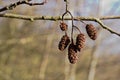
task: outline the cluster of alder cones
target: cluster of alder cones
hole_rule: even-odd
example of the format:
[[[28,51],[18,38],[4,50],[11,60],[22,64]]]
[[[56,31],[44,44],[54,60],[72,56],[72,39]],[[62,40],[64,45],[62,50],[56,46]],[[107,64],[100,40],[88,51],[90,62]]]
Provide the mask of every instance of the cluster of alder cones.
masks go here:
[[[63,21],[61,22],[60,23],[60,29],[63,31],[65,31],[65,35],[63,35],[58,45],[59,50],[61,51],[65,50],[68,45],[68,57],[69,61],[71,64],[75,64],[77,62],[78,58],[78,53],[76,52],[80,52],[83,47],[84,47],[85,43],[85,35],[83,33],[79,33],[76,38],[76,43],[75,45],[72,37],[70,41],[70,39],[66,32],[68,29],[68,25]],[[95,40],[97,37],[97,31],[93,25],[91,24],[86,24],[86,28],[85,26],[86,30],[86,31],[89,37],[93,40]]]

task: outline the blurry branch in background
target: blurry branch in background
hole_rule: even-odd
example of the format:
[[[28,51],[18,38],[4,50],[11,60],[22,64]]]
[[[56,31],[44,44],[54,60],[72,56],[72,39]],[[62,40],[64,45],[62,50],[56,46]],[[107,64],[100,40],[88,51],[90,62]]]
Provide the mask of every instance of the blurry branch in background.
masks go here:
[[[100,50],[99,52],[99,46],[102,40],[102,38],[97,39],[99,40],[96,40],[96,45],[94,45],[92,51],[91,50],[91,54],[90,58],[91,56],[90,61],[88,68],[88,73],[87,80],[95,80],[95,75],[98,62]],[[98,35],[100,37],[101,37],[101,34],[100,34],[102,30],[100,29],[99,28]]]
[[[44,2],[38,3],[28,3],[33,0],[21,0],[23,1],[19,1],[15,3],[13,3],[0,9],[0,13],[1,12],[8,10],[12,10],[18,6],[22,4],[25,4],[30,6],[39,5],[44,5],[46,2],[46,0],[42,1]]]
[[[53,39],[54,34],[51,34],[47,36],[46,40],[45,51],[42,62],[40,67],[39,78],[41,80],[45,80],[45,74],[49,60],[49,53],[51,49],[52,42],[54,38]],[[47,50],[46,51],[46,49],[47,49]]]
[[[10,39],[6,41],[0,40],[0,46],[1,44],[5,44],[9,45],[18,43],[19,44],[23,44],[23,45],[27,43],[31,42],[35,39],[34,38],[33,36],[30,37],[18,39]]]
[[[75,65],[71,65],[70,71],[70,75],[69,80],[76,80],[76,68],[77,64],[73,64]]]
[[[12,80],[14,79],[10,77],[12,76],[8,76],[10,75],[3,73],[5,72],[0,71],[0,76],[4,78],[4,80]]]
[[[38,20],[50,20],[54,21],[58,20],[62,20],[62,16],[32,16],[22,15],[7,13],[3,14],[0,14],[0,17],[12,18],[19,19],[27,20],[31,21]],[[96,22],[103,28],[107,30],[113,34],[115,34],[119,36],[120,36],[120,33],[117,32],[113,30],[104,24],[101,20],[115,19],[120,19],[120,16],[110,16],[97,18],[95,17],[87,17],[77,16],[79,17],[74,17],[74,20],[78,21],[82,20],[83,21],[92,21]],[[65,19],[63,20],[71,20],[71,18],[67,16],[63,18]]]
[[[70,72],[70,64],[68,62],[68,58],[67,53],[66,51],[65,60],[65,68],[64,72],[65,78],[64,80],[69,80],[70,74],[69,76]]]

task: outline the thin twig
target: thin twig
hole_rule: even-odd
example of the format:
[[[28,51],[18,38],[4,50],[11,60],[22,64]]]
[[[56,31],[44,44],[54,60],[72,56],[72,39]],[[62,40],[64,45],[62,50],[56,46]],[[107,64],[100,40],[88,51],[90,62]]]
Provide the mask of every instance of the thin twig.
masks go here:
[[[66,10],[64,14],[63,12],[62,19],[63,22],[64,18],[64,17],[68,12],[71,17],[72,22],[72,26],[71,37],[71,42],[73,39],[73,26],[74,26],[73,22],[74,18],[73,20],[73,15],[71,13],[68,9],[68,0],[64,0],[66,4]]]
[[[15,3],[13,3],[0,9],[0,13],[1,12],[8,10],[12,10],[18,6],[22,4],[26,4],[30,6],[39,5],[44,5],[46,2],[46,0],[40,3],[28,3],[33,0],[21,0],[23,1],[19,1]]]
[[[71,41],[73,38],[73,30],[74,24],[74,20],[73,16],[70,11],[67,10],[67,14],[68,12],[71,17],[72,22],[72,26],[71,37]]]
[[[60,16],[30,16],[20,15],[14,14],[6,13],[4,14],[0,14],[0,17],[12,18],[26,20],[30,20],[28,21],[35,20],[50,20],[54,21],[58,20],[62,20],[62,17]],[[78,17],[77,17],[72,18],[76,21],[82,20],[85,21],[92,21],[97,22],[100,26],[101,24],[101,27],[107,30],[113,34],[115,34],[119,36],[120,36],[120,33],[117,32],[113,30],[107,26],[103,24],[103,22],[101,20],[113,19],[115,18],[111,18],[111,15],[109,19],[109,17],[105,18],[103,17],[99,18],[89,17],[84,17],[80,16]],[[65,15],[64,20],[71,20],[71,17],[66,16]],[[117,19],[120,19],[120,17],[117,17]],[[115,17],[115,16],[114,15],[114,17]],[[104,18],[105,19],[103,19],[103,18]]]
[[[16,6],[27,3],[28,2],[32,0],[22,0],[24,1],[19,1],[15,3],[13,3],[0,9],[0,12],[6,11],[7,10],[11,10],[15,8]]]
[[[103,20],[114,19],[120,19],[120,16],[104,16],[106,17],[101,17],[98,19]]]
[[[76,26],[72,26],[75,28],[81,33],[82,33],[78,27]]]
[[[68,0],[65,0],[66,4],[66,13],[68,10]]]

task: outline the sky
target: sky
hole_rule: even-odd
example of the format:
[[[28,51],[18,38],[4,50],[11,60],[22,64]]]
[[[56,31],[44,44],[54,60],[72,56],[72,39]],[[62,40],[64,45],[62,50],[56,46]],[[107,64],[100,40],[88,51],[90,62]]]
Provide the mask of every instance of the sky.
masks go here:
[[[112,13],[110,14],[118,14],[116,13],[120,12],[120,0],[101,0],[101,6],[102,14],[106,14],[111,11]]]

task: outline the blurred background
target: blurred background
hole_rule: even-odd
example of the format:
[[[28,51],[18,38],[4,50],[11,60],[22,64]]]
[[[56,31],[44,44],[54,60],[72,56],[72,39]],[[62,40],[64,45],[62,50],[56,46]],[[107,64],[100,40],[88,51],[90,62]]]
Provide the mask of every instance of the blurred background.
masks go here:
[[[0,20],[0,80],[81,80],[120,80],[120,38],[116,35],[112,34],[108,31],[101,28],[97,23],[89,21],[85,21],[86,23],[90,23],[94,24],[97,29],[99,29],[98,34],[98,38],[94,41],[90,39],[87,35],[84,26],[86,26],[79,21],[74,21],[75,25],[79,27],[81,31],[85,34],[87,39],[86,40],[85,48],[79,53],[79,59],[77,63],[73,65],[69,63],[67,56],[67,48],[66,50],[62,52],[58,50],[58,44],[61,38],[64,34],[65,33],[60,30],[59,25],[60,21],[46,21],[40,20],[32,22],[23,20],[4,18],[1,17]],[[120,14],[120,0],[68,0],[69,2],[69,9],[71,13],[75,16],[89,16],[93,17],[108,16],[114,16],[112,15],[119,16]],[[11,13],[24,15],[37,16],[43,16],[41,15],[48,16],[61,16],[65,11],[65,4],[64,0],[48,0],[48,2],[44,5],[31,7],[27,5],[21,5],[11,11],[6,11],[3,13]],[[113,20],[103,20],[104,24],[108,26],[117,32],[120,32],[120,21],[119,19]],[[0,8],[15,2],[19,0],[17,0],[0,0]],[[71,32],[71,21],[66,21],[66,22],[69,26],[68,34],[69,33]],[[41,2],[44,0],[32,0],[32,2]],[[75,31],[75,35],[79,32]]]

